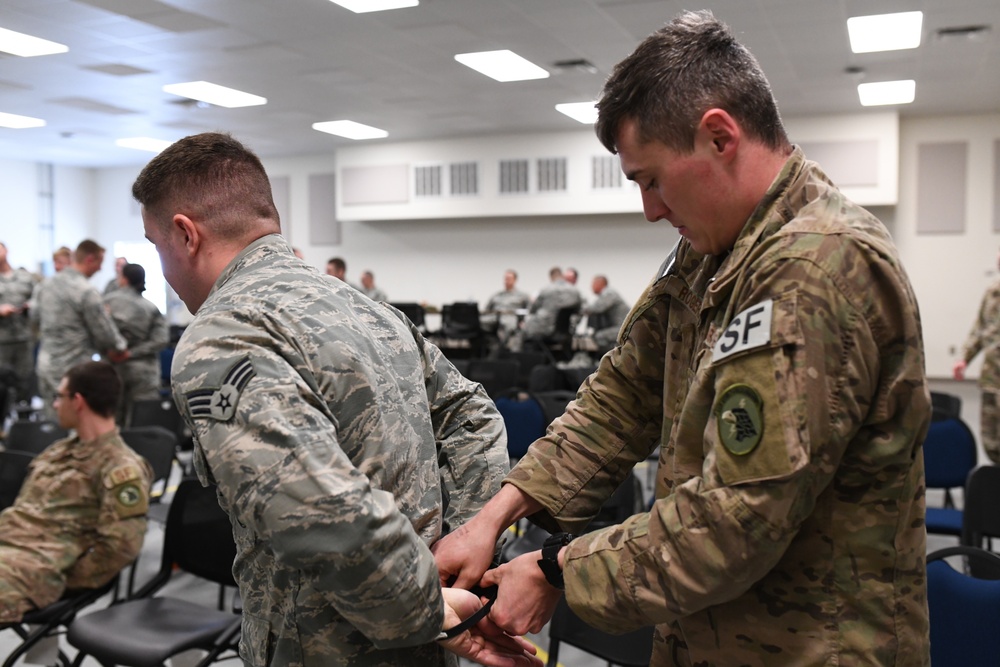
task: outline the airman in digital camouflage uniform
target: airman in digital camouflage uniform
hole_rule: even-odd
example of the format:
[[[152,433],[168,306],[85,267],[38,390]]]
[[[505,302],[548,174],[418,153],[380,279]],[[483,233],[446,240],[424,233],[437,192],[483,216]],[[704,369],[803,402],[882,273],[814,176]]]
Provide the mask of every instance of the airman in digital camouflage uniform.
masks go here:
[[[99,588],[139,555],[144,537],[152,472],[149,464],[122,441],[114,422],[114,410],[120,394],[120,383],[114,370],[107,362],[89,362],[72,368],[60,382],[55,403],[60,426],[77,430],[75,436],[55,442],[34,459],[15,503],[0,514],[0,623],[19,621],[25,612],[57,602],[65,590]]]
[[[123,397],[117,415],[118,423],[125,423],[131,412],[131,407],[136,401],[156,399],[160,398],[161,374],[159,352],[169,345],[169,331],[164,316],[156,305],[141,295],[145,290],[145,270],[141,265],[126,263],[122,270],[118,289],[105,292],[104,301],[108,311],[127,343],[129,352],[128,359],[115,366],[123,381]]]
[[[445,648],[494,665],[540,664],[523,642],[507,637],[486,622],[452,640],[435,642],[441,631],[483,604],[471,592],[441,588],[430,547],[447,529],[459,527],[495,493],[507,468],[506,440],[501,417],[480,386],[465,380],[434,346],[426,343],[400,312],[374,302],[341,281],[333,281],[304,264],[281,237],[267,176],[258,158],[229,135],[210,133],[181,139],[149,162],[132,187],[141,206],[146,235],[160,253],[165,277],[195,316],[176,348],[172,374],[174,396],[195,436],[194,464],[202,481],[217,484],[221,504],[230,516],[238,548],[234,571],[242,596],[244,615],[240,654],[251,666],[358,665],[426,666],[457,663]]]
[[[105,309],[100,292],[87,281],[101,269],[105,249],[91,239],[81,242],[74,253],[71,265],[41,283],[33,296],[34,306],[30,315],[39,332],[39,347],[36,370],[39,383],[39,393],[45,404],[45,418],[53,419],[52,402],[58,381],[69,368],[92,359],[95,353],[101,354],[116,362],[127,358],[126,342]]]
[[[617,335],[630,310],[628,305],[615,289],[610,287],[606,276],[598,275],[592,280],[592,290],[596,296],[594,301],[585,305],[581,313],[587,316],[587,327],[594,329],[593,338],[599,352],[603,354],[613,347],[617,339]]]
[[[23,268],[14,269],[8,262],[8,250],[5,244],[0,241],[0,369],[9,369],[17,377],[16,396],[17,400],[30,400],[30,378],[34,370],[33,340],[27,315],[27,305],[37,282],[35,276]]]
[[[524,323],[524,333],[526,337],[541,337],[550,335],[555,332],[558,311],[564,308],[579,307],[582,301],[579,291],[565,280],[561,269],[554,267],[550,270],[550,284],[541,289],[530,308],[530,313]]]
[[[977,318],[963,347],[962,358],[954,364],[953,373],[956,380],[963,380],[967,365],[982,351],[983,363],[978,380],[981,391],[981,407],[980,430],[982,445],[987,455],[994,464],[1000,464],[1000,280],[989,287],[983,296]],[[998,255],[998,265],[1000,265],[1000,255]]]
[[[493,538],[518,516],[531,515],[546,528],[578,534],[633,466],[661,445],[654,505],[621,524],[577,537],[559,537],[546,558],[537,550],[485,574],[483,581],[501,586],[490,617],[510,631],[539,628],[563,592],[551,584],[564,579],[567,604],[589,624],[614,632],[655,624],[653,666],[921,666],[929,664],[925,572],[924,484],[921,445],[930,417],[917,304],[888,233],[879,221],[851,202],[785,136],[769,86],[752,55],[708,12],[685,13],[643,42],[610,76],[599,103],[598,135],[641,189],[646,218],[669,221],[683,236],[629,315],[618,342],[567,409],[511,472],[500,494],[475,518],[434,550],[445,577],[459,572],[458,586],[479,580]]]

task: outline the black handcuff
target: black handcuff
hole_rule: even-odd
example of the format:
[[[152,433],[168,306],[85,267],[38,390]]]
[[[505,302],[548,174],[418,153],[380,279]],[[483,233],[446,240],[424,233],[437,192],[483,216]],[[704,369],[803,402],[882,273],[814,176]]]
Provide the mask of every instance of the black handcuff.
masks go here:
[[[486,597],[487,600],[480,609],[470,616],[451,628],[442,631],[436,638],[437,641],[452,639],[473,627],[488,614],[496,599],[498,590],[498,586],[495,585],[487,587],[474,586],[469,590],[480,598]]]

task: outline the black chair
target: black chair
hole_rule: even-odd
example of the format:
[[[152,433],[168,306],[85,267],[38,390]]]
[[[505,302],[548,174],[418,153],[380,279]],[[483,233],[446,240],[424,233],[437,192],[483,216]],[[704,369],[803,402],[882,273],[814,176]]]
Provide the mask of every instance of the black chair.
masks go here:
[[[134,402],[128,424],[129,427],[160,426],[174,433],[177,439],[177,445],[180,450],[189,450],[193,447],[192,436],[185,423],[171,396],[165,396],[157,399],[145,399]]]
[[[53,422],[44,421],[19,420],[12,423],[8,431],[6,442],[6,449],[26,452],[36,455],[42,452],[50,445],[59,440],[68,436],[68,432]]]
[[[474,302],[456,302],[442,306],[440,335],[444,346],[454,349],[466,349],[464,348],[455,348],[454,342],[458,341],[466,345],[469,358],[477,358],[482,356],[484,333],[481,327],[478,304]]]
[[[931,391],[932,420],[937,421],[952,418],[960,418],[961,414],[961,398],[958,396],[941,392],[937,392]]]
[[[128,667],[151,667],[164,664],[172,656],[191,649],[201,649],[209,653],[198,663],[199,667],[215,662],[223,653],[236,649],[240,627],[240,614],[222,609],[222,587],[236,586],[231,572],[236,549],[229,519],[218,503],[214,488],[205,488],[195,479],[185,479],[180,483],[172,501],[165,531],[160,571],[129,600],[76,619],[69,627],[68,642],[80,651],[73,665],[80,665],[86,656],[91,656],[104,665],[120,665]],[[220,585],[219,608],[212,608],[175,598],[153,596],[178,572],[185,572]]]
[[[997,665],[1000,658],[1000,581],[994,578],[986,579],[966,574],[967,569],[1000,573],[1000,555],[964,545],[937,550],[927,557],[927,598],[929,610],[931,663],[935,667],[970,667],[974,665]],[[964,557],[969,564],[957,571],[944,559],[956,556]]]
[[[925,467],[925,481],[927,489],[939,489],[944,491],[944,502],[942,507],[926,507],[926,524],[928,533],[953,535],[959,538],[962,534],[962,510],[956,508],[951,491],[956,488],[963,488],[967,478],[977,464],[977,450],[975,438],[968,426],[959,418],[950,418],[931,422],[927,436],[923,444],[923,451]]]
[[[508,359],[470,359],[467,369],[464,375],[469,379],[482,384],[488,395],[494,399],[500,396],[505,392],[517,386],[519,373],[519,364],[516,360]]]
[[[140,426],[120,429],[120,435],[126,444],[150,463],[153,471],[153,479],[151,495],[151,502],[158,502],[165,490],[166,484],[173,470],[177,440],[176,435],[172,432],[160,426]]]
[[[419,331],[426,332],[426,326],[425,309],[421,304],[413,302],[395,302],[388,304],[402,312]]]
[[[546,427],[565,412],[567,406],[576,397],[576,392],[568,390],[553,390],[547,391],[532,392],[532,396],[538,401],[542,408],[545,418]]]
[[[0,450],[0,511],[12,505],[16,499],[28,471],[28,467],[34,457],[31,453],[9,450]]]
[[[556,313],[554,330],[551,334],[538,338],[526,338],[525,347],[530,346],[544,353],[549,361],[554,364],[560,361],[568,360],[573,355],[573,326],[575,317],[580,309],[579,305],[560,308]]]
[[[970,473],[965,488],[961,544],[993,551],[991,542],[993,538],[1000,538],[1000,474],[1000,466],[986,465],[977,468]],[[982,578],[982,573],[975,571],[976,563],[972,563],[973,575]]]
[[[47,637],[53,637],[64,632],[63,628],[69,625],[80,611],[96,603],[99,599],[112,592],[118,579],[114,578],[104,585],[96,589],[67,591],[60,600],[42,609],[27,612],[19,623],[0,624],[0,630],[10,629],[18,635],[22,640],[6,658],[1,667],[11,667],[34,646]],[[57,653],[60,666],[69,667],[71,662],[61,649]]]

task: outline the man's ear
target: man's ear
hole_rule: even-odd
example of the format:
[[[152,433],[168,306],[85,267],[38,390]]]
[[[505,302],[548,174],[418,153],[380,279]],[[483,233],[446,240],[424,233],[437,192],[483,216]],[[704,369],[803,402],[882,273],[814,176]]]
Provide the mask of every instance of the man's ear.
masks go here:
[[[732,159],[735,155],[742,139],[742,131],[735,119],[727,112],[718,108],[712,108],[705,112],[700,121],[696,134],[704,141],[710,143],[713,152],[728,160]]]
[[[189,256],[195,255],[200,247],[203,237],[201,230],[198,224],[185,215],[181,214],[175,214],[172,219],[172,224],[175,229],[182,237]]]

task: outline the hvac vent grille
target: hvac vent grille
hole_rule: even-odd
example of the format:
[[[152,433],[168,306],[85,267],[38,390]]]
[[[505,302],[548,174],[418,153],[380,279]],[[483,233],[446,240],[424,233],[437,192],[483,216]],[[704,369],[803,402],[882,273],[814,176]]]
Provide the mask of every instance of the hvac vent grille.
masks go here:
[[[566,175],[567,173],[567,158],[542,158],[537,161],[538,179],[538,192],[567,191]]]
[[[500,193],[526,193],[529,191],[528,186],[528,176],[529,164],[528,160],[503,160],[499,162],[500,170]]]
[[[596,156],[592,157],[592,188],[596,190],[605,189],[618,189],[622,188],[623,182],[623,177],[618,156],[614,155]]]
[[[450,184],[450,195],[474,195],[478,194],[478,164],[475,162],[465,162],[449,164]]]
[[[432,197],[441,196],[442,192],[442,168],[439,164],[429,166],[416,166],[414,170],[414,193],[416,197]]]

